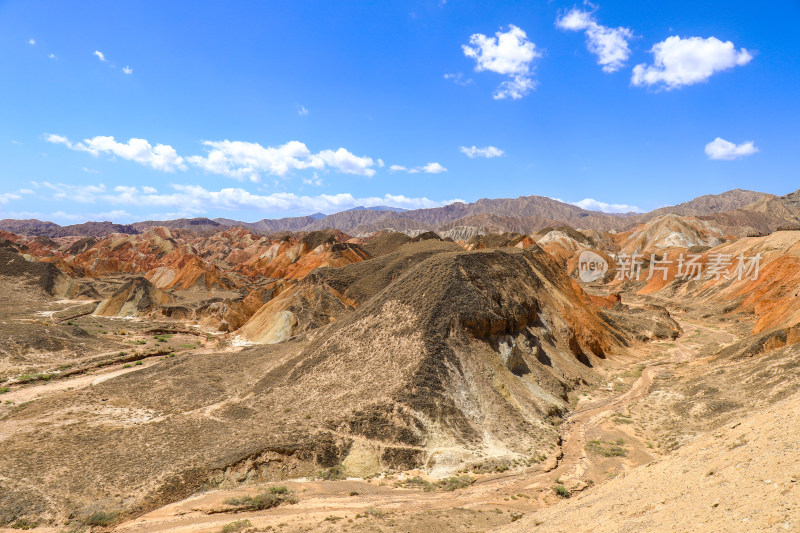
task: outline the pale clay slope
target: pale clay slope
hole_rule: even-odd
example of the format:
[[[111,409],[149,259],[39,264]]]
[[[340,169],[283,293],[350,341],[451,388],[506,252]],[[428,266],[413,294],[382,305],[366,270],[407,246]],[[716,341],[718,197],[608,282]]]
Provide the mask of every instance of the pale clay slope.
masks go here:
[[[498,532],[601,532],[678,531],[728,532],[759,531],[800,531],[800,457],[797,452],[800,435],[800,394],[796,394],[757,414],[702,437],[672,454],[603,484],[596,489],[567,500],[498,530]]]

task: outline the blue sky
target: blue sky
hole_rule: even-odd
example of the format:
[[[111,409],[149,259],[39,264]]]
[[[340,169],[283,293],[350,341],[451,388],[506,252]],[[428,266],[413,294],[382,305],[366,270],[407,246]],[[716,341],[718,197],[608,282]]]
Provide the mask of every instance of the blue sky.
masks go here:
[[[106,218],[117,222],[185,216],[221,216],[249,221],[382,204],[411,208],[435,206],[450,202],[538,194],[607,210],[647,210],[738,187],[780,194],[800,188],[800,53],[800,2],[770,2],[766,8],[747,2],[467,2],[454,0],[406,2],[45,2],[27,0],[0,2],[0,160],[0,218],[41,218],[65,224]]]

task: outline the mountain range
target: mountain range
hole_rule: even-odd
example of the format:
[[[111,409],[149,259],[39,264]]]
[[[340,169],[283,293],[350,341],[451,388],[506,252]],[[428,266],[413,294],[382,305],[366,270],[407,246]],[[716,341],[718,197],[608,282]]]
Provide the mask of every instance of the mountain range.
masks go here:
[[[78,236],[103,236],[113,233],[137,234],[157,226],[198,231],[218,231],[227,227],[241,227],[260,234],[287,232],[307,232],[332,228],[357,236],[368,235],[381,230],[394,230],[414,235],[427,231],[436,231],[455,238],[465,238],[492,232],[532,233],[549,227],[568,226],[579,229],[624,231],[662,215],[694,216],[712,223],[733,235],[742,236],[768,233],[779,228],[800,226],[800,190],[781,196],[747,190],[736,189],[718,194],[701,196],[690,201],[640,214],[613,214],[588,210],[543,196],[522,196],[511,199],[481,199],[472,203],[458,202],[436,208],[406,210],[384,206],[360,207],[328,215],[320,213],[304,216],[246,222],[227,218],[199,218],[136,222],[132,224],[117,224],[107,221],[61,226],[49,221],[0,219],[0,230],[18,234],[49,237]]]

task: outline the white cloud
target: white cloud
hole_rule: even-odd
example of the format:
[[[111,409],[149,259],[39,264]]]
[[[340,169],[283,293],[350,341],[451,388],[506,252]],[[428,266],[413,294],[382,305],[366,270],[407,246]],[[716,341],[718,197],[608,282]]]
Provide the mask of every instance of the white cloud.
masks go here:
[[[9,201],[23,199],[21,198],[23,197],[18,194],[14,193],[0,193],[0,205],[5,205],[9,203]]]
[[[36,44],[36,40],[32,38],[28,40],[28,44],[31,46],[37,45]]]
[[[613,28],[598,24],[594,18],[593,13],[574,8],[565,15],[556,20],[556,26],[563,30],[574,31],[585,31],[589,51],[598,57],[598,64],[602,65],[602,70],[606,72],[614,72],[622,68],[630,56],[631,52],[628,45],[628,39],[632,39],[635,34],[628,28],[623,27]]]
[[[507,98],[518,99],[526,95],[536,86],[531,77],[534,60],[541,57],[541,52],[537,51],[535,43],[529,41],[525,32],[515,25],[509,25],[507,32],[497,31],[494,37],[488,37],[483,34],[473,34],[470,38],[469,45],[462,45],[462,50],[466,56],[476,61],[475,71],[489,71],[508,76],[510,80],[503,82],[494,93],[493,97],[498,100]]]
[[[126,211],[122,210],[111,210],[113,211],[90,213],[84,213],[80,214],[74,213],[69,213],[62,211],[57,211],[50,214],[48,218],[50,218],[64,222],[70,222],[74,223],[92,220],[97,221],[99,220],[108,221],[119,223],[120,221],[132,219],[132,215]]]
[[[484,148],[479,148],[474,145],[470,147],[461,146],[460,151],[470,158],[482,157],[489,158],[499,157],[503,155],[504,151],[491,145]]]
[[[302,105],[300,105],[298,109],[298,115],[301,116],[307,116],[309,113],[308,109],[306,108]]]
[[[447,172],[447,169],[438,162],[432,162],[427,164],[422,167],[423,172],[431,174],[436,174],[444,172]]]
[[[375,167],[381,168],[385,163],[380,159],[375,160],[366,156],[358,156],[343,148],[323,150],[313,154],[303,142],[294,141],[275,147],[265,147],[257,143],[237,141],[203,141],[209,152],[204,156],[196,155],[183,158],[169,145],[157,144],[154,148],[147,140],[132,138],[126,143],[116,142],[112,136],[99,136],[76,143],[61,135],[47,133],[44,137],[47,142],[63,145],[73,150],[87,152],[95,156],[106,153],[130,160],[155,169],[168,172],[187,169],[187,162],[208,172],[243,180],[260,181],[262,174],[285,176],[295,170],[312,169],[318,171],[329,169],[341,173],[373,177],[376,172]],[[442,171],[433,166],[431,172]]]
[[[443,76],[444,79],[449,80],[458,85],[465,86],[471,84],[473,80],[470,78],[465,79],[463,73],[445,73]]]
[[[102,62],[107,62],[107,60],[102,52],[98,51],[94,51],[93,54],[94,55]]]
[[[748,141],[738,145],[718,137],[713,141],[705,145],[705,152],[710,159],[717,160],[733,160],[756,153],[760,150],[755,146],[753,141]]]
[[[714,73],[744,65],[750,62],[754,56],[744,47],[737,51],[732,41],[723,42],[713,36],[708,38],[692,37],[684,39],[677,36],[672,36],[654,45],[651,50],[654,55],[654,65],[639,64],[634,67],[631,82],[637,86],[662,86],[668,90],[707,81]]]
[[[262,172],[283,177],[293,170],[312,169],[319,171],[329,167],[342,173],[362,175],[372,177],[376,171],[372,168],[377,163],[370,157],[359,157],[343,148],[335,150],[324,150],[314,155],[303,142],[292,141],[277,147],[264,147],[257,143],[224,140],[226,141],[204,141],[205,145],[211,148],[207,156],[189,156],[187,161],[209,172],[225,175],[239,180],[248,179],[255,182],[260,181]]]
[[[319,177],[317,173],[315,172],[311,178],[303,178],[302,182],[307,185],[320,186],[324,185],[323,184],[323,180]]]
[[[381,205],[411,209],[437,207],[461,200],[438,202],[424,197],[418,198],[387,194],[383,196],[365,197],[359,198],[347,193],[306,196],[283,192],[266,195],[254,194],[241,188],[226,188],[213,192],[197,185],[171,185],[174,192],[163,194],[147,194],[146,189],[133,186],[118,186],[110,191],[104,184],[79,186],[44,182],[42,186],[54,191],[53,199],[60,200],[67,199],[89,204],[102,204],[108,206],[146,207],[164,209],[176,209],[185,214],[201,214],[211,210],[248,210],[261,213],[276,212],[308,213],[313,212],[335,212],[359,206],[367,207]]]
[[[126,143],[116,142],[113,136],[99,136],[77,143],[73,143],[67,138],[61,135],[49,134],[44,137],[47,142],[64,145],[73,150],[87,152],[96,157],[102,153],[106,153],[139,163],[157,170],[169,172],[176,170],[185,170],[186,166],[182,157],[178,155],[174,148],[168,145],[158,144],[154,147],[145,139],[132,138]]]
[[[587,198],[577,202],[565,202],[588,210],[599,211],[607,213],[621,213],[634,212],[639,213],[644,212],[639,208],[633,205],[621,204],[611,204],[603,202],[590,198]]]
[[[126,75],[129,75],[133,73],[133,69],[128,66],[124,66],[122,70]]]
[[[371,167],[377,164],[373,159],[365,156],[363,157],[356,156],[343,148],[340,148],[335,151],[329,150],[323,150],[311,158],[320,158],[326,165],[342,173],[370,176],[374,176],[375,172]]]
[[[51,53],[48,55],[48,59],[49,58],[53,60],[57,60],[57,58],[55,54]]]
[[[143,193],[148,194],[155,194],[158,192],[156,188],[148,186],[143,186],[142,189]]]
[[[447,168],[437,162],[430,162],[425,165],[416,167],[408,167],[401,165],[390,165],[389,170],[393,172],[404,172],[413,174],[418,173],[439,174],[437,173],[447,172]]]

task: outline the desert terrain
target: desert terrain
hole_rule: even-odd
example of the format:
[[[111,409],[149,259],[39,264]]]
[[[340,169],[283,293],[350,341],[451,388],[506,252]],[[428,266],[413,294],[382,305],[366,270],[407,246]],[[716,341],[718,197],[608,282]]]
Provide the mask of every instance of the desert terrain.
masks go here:
[[[243,223],[225,219],[151,221],[125,226],[101,222],[71,227],[36,221],[0,221],[0,530],[157,532],[170,531],[795,531],[800,527],[800,462],[796,454],[800,392],[800,191],[780,197],[738,190],[641,215],[607,215],[536,197],[482,201],[415,212],[351,211],[328,216]],[[609,269],[589,282],[581,277],[583,251],[605,260]],[[682,257],[701,267],[698,276],[686,275]]]

